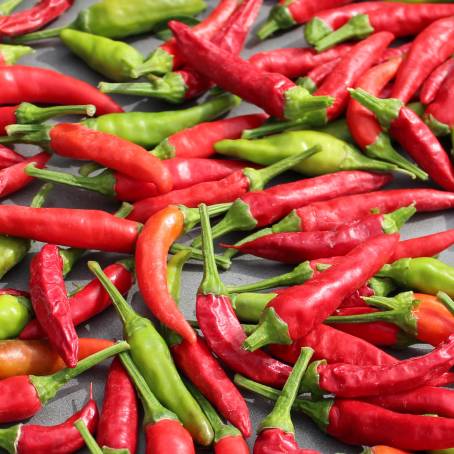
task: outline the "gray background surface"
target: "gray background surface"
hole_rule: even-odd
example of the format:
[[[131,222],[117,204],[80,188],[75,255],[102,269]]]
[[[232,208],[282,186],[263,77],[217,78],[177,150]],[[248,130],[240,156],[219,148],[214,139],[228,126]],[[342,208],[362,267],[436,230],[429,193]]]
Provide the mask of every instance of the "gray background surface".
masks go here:
[[[89,383],[93,381],[95,397],[101,409],[104,384],[109,363],[106,362],[71,382],[37,415],[29,422],[47,425],[60,423],[82,407],[88,397]],[[36,54],[22,58],[22,64],[51,68],[79,78],[95,85],[103,79],[69,51],[57,39],[35,44]],[[227,284],[236,284],[249,282],[283,273],[291,268],[249,256],[244,256],[235,260],[233,268],[221,276]],[[360,453],[360,447],[350,447],[337,442],[323,433],[307,418],[300,414],[293,414],[298,440],[302,447],[317,449],[324,453]],[[59,186],[50,194],[47,206],[115,210],[118,204],[102,196],[86,191]],[[111,308],[77,329],[80,337],[122,338],[121,324],[113,309]],[[448,213],[430,215],[418,214],[402,230],[403,239],[439,231],[454,227],[454,218]],[[305,47],[301,28],[259,43],[251,33],[243,55],[248,56],[260,50],[288,47]],[[202,276],[200,265],[192,263],[185,267],[181,305],[187,318],[194,318],[195,295]],[[118,259],[120,255],[90,252],[84,256],[67,278],[68,291],[92,278],[86,266],[87,259],[95,259],[106,265]],[[27,289],[29,263],[33,253],[41,246],[36,243],[27,258],[2,279],[0,285]],[[157,111],[174,109],[167,104],[147,99],[122,96],[117,96],[116,100],[128,111]],[[246,397],[255,427],[271,408],[270,403],[247,393]],[[18,194],[2,202],[27,205],[41,184],[34,183]],[[127,41],[146,55],[161,42],[152,37],[142,36]],[[81,9],[91,4],[94,0],[78,0],[70,11],[51,26],[60,26],[70,23]],[[80,164],[54,156],[48,166],[74,172]],[[129,296],[133,306],[141,313],[149,315],[135,286]],[[231,116],[257,111],[255,107],[244,103],[232,111]],[[263,21],[275,0],[265,0],[257,25]],[[399,178],[391,187],[409,187],[414,185],[409,179]],[[409,348],[398,356],[409,356],[427,349],[422,346]],[[446,262],[454,264],[454,252],[447,251],[440,256]],[[17,147],[27,153],[36,151],[30,147]],[[32,0],[26,0],[21,8],[32,6]],[[210,9],[216,4],[216,0],[207,0]],[[143,437],[137,452],[144,452]],[[228,237],[233,240],[241,237],[242,233]],[[212,452],[208,449],[199,448],[198,452]],[[248,440],[252,448],[254,435]],[[199,233],[193,231],[191,237]]]

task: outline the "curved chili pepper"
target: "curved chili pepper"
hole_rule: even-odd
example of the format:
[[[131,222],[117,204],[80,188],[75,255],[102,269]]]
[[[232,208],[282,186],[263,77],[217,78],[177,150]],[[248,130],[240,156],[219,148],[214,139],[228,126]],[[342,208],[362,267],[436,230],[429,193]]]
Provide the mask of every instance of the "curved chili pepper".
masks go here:
[[[341,56],[332,60],[325,62],[309,71],[305,77],[298,79],[297,84],[307,89],[311,93],[315,92],[317,89],[325,80],[337,66],[341,60]]]
[[[259,52],[253,55],[249,58],[249,62],[262,71],[282,74],[290,79],[294,79],[303,75],[312,70],[349,52],[352,46],[347,44],[343,44],[325,52],[319,53],[309,48],[290,48],[276,49]]]
[[[250,452],[247,444],[240,431],[231,425],[224,423],[210,403],[196,387],[190,384],[188,384],[189,389],[200,405],[214,430],[214,454],[247,454]]]
[[[53,346],[68,366],[73,367],[77,364],[78,348],[78,338],[70,314],[70,309],[63,277],[63,261],[59,254],[57,246],[46,244],[32,260],[30,268],[30,284],[31,300],[35,314],[39,323],[45,332]]]
[[[95,278],[69,298],[70,310],[70,314],[75,327],[81,324],[103,311],[112,304],[109,296],[97,279]],[[123,295],[127,293],[133,284],[133,276],[130,268],[130,264],[124,261],[107,266],[103,271]],[[45,335],[37,319],[30,321],[21,332],[19,336],[20,339],[38,339],[44,337]]]
[[[280,118],[294,119],[304,114],[330,105],[332,100],[328,97],[312,97],[303,87],[298,87],[285,77],[276,73],[268,73],[260,71],[252,64],[216,46],[208,41],[199,38],[191,32],[191,29],[183,24],[172,21],[169,25],[174,33],[181,51],[185,55],[191,58],[191,64],[194,69],[227,91],[237,94],[243,99],[257,105],[273,116]]]
[[[454,189],[454,168],[451,163],[449,157],[437,139],[426,124],[410,109],[405,107],[402,102],[396,99],[391,99],[383,100],[375,97],[361,89],[356,89],[350,91],[352,97],[366,107],[374,112],[382,126],[389,129],[391,136],[395,138],[424,171],[425,169],[433,180],[445,189],[450,190]]]
[[[385,233],[391,234],[399,231],[404,224],[416,211],[415,207],[410,206],[385,215],[373,214],[339,229],[330,231],[292,232],[274,233],[267,235],[237,246],[230,246],[242,252],[271,260],[292,264],[300,263],[306,260],[312,260],[344,255],[365,241]]]
[[[94,249],[121,252],[131,252],[134,248],[141,225],[132,221],[116,217],[103,211],[57,208],[36,208],[12,205],[0,205],[0,234],[7,235],[55,244],[59,244],[84,249]]]
[[[102,410],[97,431],[97,442],[104,448],[108,448],[112,450],[119,450],[123,449],[130,453],[135,453],[137,444],[138,409],[134,386],[126,371],[123,367],[119,359],[115,358],[110,367],[105,387],[104,397]]]
[[[427,105],[433,102],[437,96],[438,91],[443,85],[446,79],[454,69],[454,59],[450,57],[436,68],[432,72],[426,79],[422,85],[419,96],[420,101],[424,104]]]
[[[119,106],[107,96],[101,93],[95,88],[85,82],[49,69],[17,65],[11,66],[0,66],[0,86],[1,90],[0,101],[0,105],[15,105],[25,101],[33,103],[52,104],[62,104],[71,105],[92,104],[96,107],[96,111],[98,115],[116,112],[122,112],[122,108]]]
[[[93,398],[90,389],[90,398],[83,408],[64,422],[54,426],[42,426],[29,424],[25,425],[21,424],[0,430],[0,445],[10,454],[18,454],[41,453],[57,454],[61,452],[63,446],[66,453],[75,453],[83,447],[84,442],[78,431],[74,426],[75,421],[81,420],[85,423],[89,431],[94,433],[98,424],[99,414],[96,402]]]
[[[454,12],[454,6],[449,4],[396,4],[392,7],[388,7],[353,16],[348,22],[334,32],[317,41],[315,47],[317,51],[323,51],[339,43],[353,39],[362,39],[371,34],[384,31],[392,33],[396,38],[401,37],[416,35],[433,22],[439,19],[451,16]]]
[[[5,37],[5,36],[10,37],[20,36],[40,29],[57,18],[72,6],[72,0],[40,0],[34,7],[18,12],[13,13],[9,15],[0,17],[0,36]]]
[[[340,62],[333,71],[324,81],[318,89],[314,93],[314,97],[323,96],[331,96],[334,100],[333,104],[325,109],[324,113],[326,122],[337,118],[343,111],[346,107],[349,99],[349,95],[348,88],[354,85],[361,75],[371,67],[388,46],[394,39],[394,35],[387,32],[381,32],[372,35],[354,46],[351,51],[342,57]]]
[[[43,167],[51,157],[50,153],[44,152],[38,154],[26,159],[22,162],[13,165],[4,169],[0,170],[0,197],[5,197],[20,190],[32,182],[34,178],[26,174],[24,170],[31,162],[38,167]]]
[[[449,370],[452,364],[453,358],[452,352],[454,344],[454,338],[450,338],[426,355],[397,362],[393,365],[383,366],[372,365],[368,366],[358,366],[350,364],[337,364],[329,365],[323,360],[313,362],[309,367],[307,372],[302,381],[302,388],[316,395],[333,394],[337,397],[354,398],[387,394],[391,392],[396,393],[414,389],[427,384]]]
[[[348,0],[324,0],[320,2],[297,0],[283,1],[285,0],[279,0],[278,4],[273,7],[266,21],[258,31],[257,35],[262,41],[279,30],[287,29],[299,24],[303,24],[309,20],[313,15],[319,11],[334,7],[338,7],[351,2]]]
[[[289,344],[294,340],[307,335],[311,330],[325,319],[340,305],[341,301],[358,289],[384,265],[392,255],[399,240],[399,234],[377,236],[356,247],[326,271],[302,285],[293,287],[282,292],[267,305],[257,329],[243,344],[245,348],[253,351],[272,342],[277,343]]]
[[[149,73],[153,73],[158,75],[162,75],[180,68],[186,63],[184,56],[182,56],[178,48],[175,38],[171,38],[151,53],[148,59],[144,63],[143,68],[138,68],[137,75],[144,75]],[[193,32],[198,35],[210,40],[219,31],[239,5],[239,0],[220,0],[216,7],[210,13],[206,18],[192,28]]]
[[[49,181],[94,191],[119,200],[133,202],[151,197],[158,196],[160,192],[155,184],[134,179],[119,172],[114,172],[107,169],[95,177],[78,176],[67,173],[38,169],[32,165],[27,165],[24,172],[28,175],[45,181]],[[174,158],[162,162],[171,175],[174,190],[184,189],[200,183],[216,181],[226,177],[236,171],[247,167],[248,163],[234,160],[223,160],[199,158],[190,159],[182,158]]]
[[[240,429],[245,437],[251,436],[251,425],[249,411],[244,399],[220,365],[211,353],[204,339],[198,336],[195,343],[190,344],[171,331],[165,336],[173,357],[177,365],[205,397],[215,405],[219,412],[236,427]],[[184,264],[190,257],[190,251],[183,251],[178,253],[168,262],[167,273],[168,286],[175,301],[178,301],[181,282],[181,274]],[[222,444],[230,444],[226,439]]]
[[[303,348],[279,396],[273,409],[260,423],[258,430],[258,435],[254,444],[254,454],[269,454],[273,453],[278,454],[304,453],[305,451],[299,448],[295,436],[295,431],[291,417],[291,409],[299,390],[300,383],[305,374],[314,350],[307,348]]]
[[[378,444],[391,445],[401,449],[411,450],[426,450],[447,448],[454,445],[454,437],[452,432],[453,420],[448,418],[440,417],[412,415],[397,413],[365,402],[346,399],[328,399],[317,401],[313,401],[297,398],[292,408],[303,412],[316,422],[319,427],[330,435],[347,444],[378,445]],[[257,383],[237,375],[234,381],[244,388],[274,400],[280,395],[280,391]]]
[[[6,135],[6,127],[12,124],[27,124],[40,123],[55,117],[73,114],[77,114],[86,115],[91,117],[95,114],[96,110],[95,106],[91,105],[51,106],[53,107],[40,107],[29,103],[25,102],[15,106],[0,107],[0,135]]]
[[[214,145],[218,141],[226,139],[235,139],[239,138],[244,130],[259,127],[268,117],[264,114],[251,114],[209,122],[201,123],[195,126],[181,130],[163,140],[159,145],[152,150],[153,154],[161,159],[178,158],[207,158],[215,154]],[[177,189],[176,184],[174,179],[174,188]]]
[[[239,371],[261,382],[272,384],[282,387],[291,371],[290,367],[272,358],[263,351],[249,352],[240,347],[246,336],[234,312],[229,298],[220,279],[214,260],[214,256],[209,224],[205,205],[200,205],[204,256],[204,276],[198,293],[196,305],[196,314],[200,327],[211,350],[229,367],[235,371]]]
[[[303,161],[311,157],[317,150],[311,148],[300,153],[288,157],[260,170],[249,168],[237,171],[220,180],[213,182],[205,182],[183,189],[172,191],[166,194],[147,198],[136,202],[132,211],[128,218],[137,221],[144,222],[151,216],[163,209],[171,204],[182,204],[188,207],[194,208],[201,203],[205,203],[209,205],[218,204],[219,211],[215,206],[209,211],[212,215],[214,211],[221,212],[226,211],[222,208],[227,203],[232,202],[246,192],[260,190],[273,178]]]
[[[376,189],[389,182],[390,176],[358,171],[344,171],[274,186],[261,191],[253,191],[240,196],[233,204],[225,216],[212,230],[213,239],[234,230],[249,230],[266,226],[275,222],[287,215],[292,209],[308,205],[314,202],[333,198],[346,194],[365,192]],[[232,258],[235,254],[225,252],[224,257]],[[248,239],[243,239],[236,246],[244,243]],[[254,233],[247,238],[254,238]]]
[[[454,52],[454,16],[440,19],[431,24],[416,37],[403,63],[398,70],[391,94],[391,98],[396,98],[400,100],[404,103],[408,103],[424,81],[434,69],[450,57]]]
[[[11,149],[4,146],[0,145],[0,169],[3,169],[11,166],[25,161],[25,158]]]
[[[18,60],[24,56],[28,55],[34,52],[33,48],[26,46],[12,45],[4,44],[0,44],[0,65],[11,65],[15,64],[17,60]]]
[[[52,347],[47,340],[23,340],[15,339],[0,342],[0,357],[1,361],[0,374],[0,380],[19,375],[48,375],[56,372],[64,368],[65,364]],[[79,338],[78,362],[93,354],[113,345],[112,341],[106,339],[88,338]]]
[[[132,307],[128,305],[116,288],[105,275],[97,262],[88,262],[90,269],[98,278],[110,296],[123,322],[125,335],[131,347],[131,356],[146,381],[147,385],[161,403],[175,413],[197,442],[203,445],[209,445],[213,438],[213,433],[209,424],[198,405],[183,383],[172,360],[171,355],[166,343],[148,318],[139,316]],[[155,431],[159,434],[159,424],[153,429],[147,430],[147,435],[152,437]],[[154,352],[150,357],[150,351]]]
[[[44,376],[26,375],[19,375],[7,378],[0,381],[0,386],[3,398],[0,404],[0,422],[5,423],[12,422],[28,418],[36,414],[41,409],[44,404],[54,397],[61,387],[70,380],[84,372],[100,362],[116,354],[129,348],[127,342],[121,342],[104,349],[78,362],[77,367],[63,369],[51,375]]]
[[[0,340],[16,338],[20,332],[30,319],[32,315],[32,307],[28,296],[17,294],[14,289],[4,289],[4,293],[0,294]]]
[[[373,113],[361,105],[358,101],[351,99],[348,106],[347,113],[347,121],[352,135],[355,141],[367,155],[373,158],[383,159],[407,170],[415,176],[424,180],[428,178],[427,174],[411,163],[394,150],[388,135],[382,131],[381,127]],[[361,88],[375,96],[379,96],[381,92],[386,85],[395,75],[402,61],[402,57],[395,57],[370,69],[361,76],[355,85],[356,88]]]

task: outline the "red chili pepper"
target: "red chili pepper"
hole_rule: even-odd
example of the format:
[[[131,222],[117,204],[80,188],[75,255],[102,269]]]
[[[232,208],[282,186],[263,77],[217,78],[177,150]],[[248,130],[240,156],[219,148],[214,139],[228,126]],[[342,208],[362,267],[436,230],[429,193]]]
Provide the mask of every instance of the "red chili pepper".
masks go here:
[[[184,129],[164,139],[152,152],[153,154],[161,159],[167,159],[175,157],[192,159],[197,158],[208,158],[215,154],[214,145],[218,141],[226,139],[235,139],[240,138],[244,130],[261,126],[268,117],[264,114],[252,114],[208,122],[204,122],[190,128]],[[174,179],[174,188],[178,188]]]
[[[420,101],[424,104],[427,105],[433,102],[435,99],[439,90],[443,85],[446,79],[451,73],[454,69],[454,59],[451,57],[434,69],[430,75],[426,78],[421,88],[419,96]]]
[[[271,229],[275,233],[285,231],[297,231],[332,230],[362,218],[374,211],[382,213],[388,213],[402,207],[414,203],[418,212],[428,212],[444,210],[454,207],[454,194],[443,191],[422,188],[420,189],[399,189],[374,192],[341,197],[327,201],[317,202],[302,208],[295,210]]]
[[[0,233],[33,240],[85,249],[93,249],[117,252],[131,252],[134,248],[141,225],[135,222],[119,218],[103,211],[57,208],[35,208],[13,205],[0,205]]]
[[[260,423],[257,437],[254,443],[254,454],[301,454],[309,452],[299,448],[295,436],[295,431],[291,417],[291,409],[299,390],[301,380],[306,372],[313,350],[309,348],[303,348],[279,396],[273,409]],[[316,454],[319,451],[308,451]]]
[[[368,38],[356,44],[341,60],[334,70],[325,80],[319,88],[314,92],[314,96],[330,96],[334,98],[334,103],[325,109],[326,121],[330,121],[340,116],[348,104],[349,96],[348,88],[354,85],[361,75],[371,67],[388,46],[394,38],[393,34],[386,32],[381,32],[372,35]]]
[[[56,245],[46,244],[32,260],[30,268],[30,283],[31,300],[35,314],[39,323],[45,332],[53,346],[68,366],[73,367],[77,364],[78,348],[78,337],[70,313],[70,309],[63,277],[63,262]]]
[[[403,225],[417,210],[411,206],[402,208],[390,214],[372,214],[362,219],[335,230],[327,231],[294,232],[272,233],[267,235],[237,246],[230,246],[242,252],[271,260],[292,264],[297,264],[307,260],[343,256],[362,243],[385,233],[397,233]]]
[[[171,204],[182,204],[187,207],[196,208],[200,203],[204,203],[208,205],[223,204],[234,201],[247,192],[261,190],[271,179],[287,170],[291,169],[296,163],[300,162],[314,154],[317,151],[312,148],[299,154],[286,158],[260,170],[248,168],[235,172],[220,180],[213,182],[205,182],[183,189],[172,191],[166,194],[147,198],[136,202],[128,218],[137,221],[144,222],[151,216]]]
[[[282,387],[291,371],[290,367],[272,358],[263,351],[249,352],[242,348],[242,343],[246,337],[242,327],[236,316],[226,291],[220,279],[214,260],[214,255],[209,223],[205,205],[200,205],[204,255],[204,277],[197,295],[196,308],[196,314],[198,322],[210,349],[230,368],[235,371],[240,371],[246,375],[260,382],[271,384],[278,387]]]
[[[191,344],[196,342],[196,334],[187,322],[168,291],[166,276],[167,265],[166,261],[168,252],[172,244],[183,232],[185,221],[185,217],[183,213],[178,207],[170,205],[150,217],[138,238],[136,252],[136,269],[138,285],[147,306],[160,321],[180,335]]]
[[[0,16],[0,36],[5,37],[5,36],[10,37],[20,36],[27,33],[41,29],[46,25],[56,19],[72,6],[73,2],[70,0],[40,0],[34,7],[18,12],[13,13],[7,16]]]
[[[135,453],[137,444],[138,408],[134,386],[128,374],[123,367],[119,359],[115,358],[110,367],[105,387],[103,406],[97,431],[97,441],[101,447],[113,450],[119,450],[123,449],[130,453]]]
[[[330,105],[331,99],[327,97],[312,97],[303,87],[298,87],[286,77],[276,73],[269,73],[261,71],[252,64],[229,52],[216,46],[208,41],[199,38],[191,32],[190,28],[173,20],[169,25],[173,32],[182,53],[191,59],[191,66],[198,72],[216,84],[228,91],[238,95],[243,99],[257,105],[273,116],[280,118],[294,119],[304,114]]]
[[[428,179],[427,174],[411,163],[394,150],[388,135],[384,133],[374,114],[360,104],[357,100],[351,99],[348,106],[347,113],[347,122],[351,133],[354,140],[368,156],[384,160],[395,164],[407,170],[412,174],[422,179]],[[362,75],[355,85],[356,88],[361,88],[375,96],[379,96],[384,88],[395,75],[402,61],[403,57],[395,57],[370,69]]]
[[[340,6],[351,2],[348,0],[324,0],[317,2],[313,0],[309,1],[299,0],[279,0],[278,4],[273,7],[266,22],[262,26],[256,34],[262,40],[273,34],[277,31],[283,29],[287,29],[298,24],[303,24],[313,17],[315,13],[326,9]]]
[[[138,67],[137,75],[143,75],[151,72],[157,74],[165,74],[180,68],[186,63],[186,60],[179,50],[175,38],[171,38],[154,51],[143,65],[143,72]],[[193,32],[198,36],[202,36],[206,39],[211,40],[220,31],[232,14],[237,8],[239,4],[239,0],[220,0],[217,6],[212,10],[210,14],[199,23],[192,28]]]
[[[61,104],[70,105],[93,104],[96,108],[97,115],[122,112],[124,110],[106,95],[101,93],[97,89],[85,82],[49,69],[18,65],[0,66],[0,105],[16,105],[22,102],[26,102],[42,104]]]
[[[318,276],[299,286],[295,286],[282,292],[267,305],[257,329],[244,342],[244,347],[251,351],[273,342],[289,344],[294,340],[307,335],[311,330],[322,322],[341,304],[342,300],[349,296],[369,279],[385,264],[393,254],[399,240],[399,234],[377,236],[363,243],[355,248],[335,264]]]
[[[28,175],[23,171],[28,164],[33,163],[37,165],[37,167],[43,167],[50,158],[50,154],[46,152],[43,152],[26,159],[23,161],[0,170],[0,197],[5,197],[18,191],[26,186],[34,180],[34,178]]]
[[[378,365],[360,366],[349,364],[328,364],[323,360],[313,362],[309,367],[302,382],[303,389],[315,395],[328,394],[333,394],[337,397],[352,398],[381,395],[406,391],[425,385],[436,379],[449,370],[453,361],[454,336],[426,355],[396,362],[395,364],[386,366]]]
[[[454,52],[454,16],[441,19],[432,23],[416,37],[403,63],[398,70],[392,92],[391,97],[399,99],[404,103],[408,103],[424,81],[434,69],[450,57]]]
[[[401,4],[395,3],[393,7],[388,7],[353,16],[347,23],[332,33],[319,40],[316,44],[316,50],[323,51],[339,43],[352,39],[362,39],[372,33],[382,32],[386,31],[392,33],[396,38],[416,35],[433,22],[439,19],[451,16],[454,12],[454,5],[448,4]]]
[[[447,190],[454,190],[454,168],[448,155],[430,129],[420,118],[417,114],[410,109],[404,106],[402,102],[396,99],[391,99],[383,100],[375,97],[361,89],[351,90],[351,96],[358,101],[364,106],[373,111],[379,121],[385,128],[389,128],[390,135],[397,140],[423,170],[425,170],[435,182]]]
[[[259,52],[251,56],[249,60],[252,64],[261,70],[266,72],[279,73],[291,79],[294,79],[301,76],[323,64],[331,61],[342,56],[350,51],[352,46],[347,44],[343,44],[325,52],[319,53],[312,49],[308,48],[289,48],[277,49]]]
[[[98,279],[95,278],[87,284],[75,294],[69,298],[70,312],[74,326],[78,326],[103,311],[111,305],[111,299]],[[108,266],[104,270],[104,272],[122,294],[126,294],[133,284],[133,276],[128,263],[124,262],[119,262]],[[30,321],[24,328],[19,336],[20,339],[39,339],[46,336],[39,323],[36,319]]]
[[[64,422],[54,426],[44,426],[28,424],[26,425],[21,424],[0,430],[0,437],[2,448],[11,454],[38,454],[42,453],[55,454],[59,454],[63,452],[70,454],[78,451],[84,446],[84,442],[78,430],[74,427],[74,423],[79,420],[83,420],[90,432],[94,433],[98,424],[99,414],[96,402],[92,396],[92,392],[90,389],[90,398],[83,408]]]
[[[100,362],[116,354],[129,348],[127,342],[120,342],[116,344],[90,356],[78,362],[77,367],[63,369],[51,375],[44,376],[26,375],[20,375],[0,380],[0,387],[2,391],[2,398],[0,402],[0,419],[1,423],[6,423],[23,420],[31,417],[41,410],[44,404],[51,400],[65,383],[89,369]]]
[[[2,145],[0,145],[0,169],[3,169],[22,162],[25,161],[25,158],[11,149],[6,147]]]
[[[309,92],[313,93],[321,85],[337,66],[341,60],[341,56],[332,60],[325,62],[309,71],[306,76],[298,81],[298,85],[302,86],[308,89]]]

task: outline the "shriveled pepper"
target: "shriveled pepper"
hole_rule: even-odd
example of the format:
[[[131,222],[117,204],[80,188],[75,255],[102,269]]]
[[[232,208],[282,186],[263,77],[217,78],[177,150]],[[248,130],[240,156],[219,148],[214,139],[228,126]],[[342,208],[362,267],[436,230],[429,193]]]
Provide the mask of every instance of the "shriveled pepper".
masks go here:
[[[172,360],[170,352],[164,340],[148,318],[139,316],[127,303],[115,287],[105,275],[97,262],[89,262],[89,268],[98,278],[110,296],[122,320],[124,326],[125,336],[131,346],[131,355],[134,362],[146,381],[147,385],[159,401],[177,415],[196,441],[203,445],[209,445],[213,438],[213,433],[209,424],[202,411],[183,383]],[[150,351],[154,352],[150,357]]]
[[[120,342],[96,353],[78,362],[77,367],[63,369],[51,375],[44,376],[26,375],[19,375],[7,378],[0,381],[0,387],[4,397],[0,403],[0,422],[5,423],[26,419],[34,415],[41,410],[42,406],[54,397],[61,387],[70,380],[84,372],[100,362],[122,351],[129,349],[127,342]]]
[[[437,96],[438,92],[443,85],[446,79],[454,69],[454,58],[451,57],[434,69],[430,75],[426,79],[422,85],[419,96],[419,98],[424,105],[427,105],[434,101]]]
[[[21,58],[34,52],[34,51],[31,47],[25,46],[12,45],[4,44],[0,44],[0,65],[10,65],[14,64]]]
[[[269,303],[262,316],[256,331],[245,340],[244,347],[252,351],[270,343],[290,344],[294,340],[304,336],[325,319],[336,309],[344,299],[360,287],[380,269],[389,259],[393,254],[399,240],[399,234],[382,235],[369,240],[358,246],[323,273],[300,286],[296,286],[281,293]]]

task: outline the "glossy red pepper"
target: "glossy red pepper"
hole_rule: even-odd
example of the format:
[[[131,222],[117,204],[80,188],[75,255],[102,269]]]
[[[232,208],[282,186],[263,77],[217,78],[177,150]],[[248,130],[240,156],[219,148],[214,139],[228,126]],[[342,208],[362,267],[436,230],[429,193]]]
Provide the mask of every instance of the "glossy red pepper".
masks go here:
[[[263,71],[282,74],[290,79],[294,79],[304,75],[309,71],[313,70],[323,64],[331,61],[342,56],[350,51],[352,46],[347,44],[343,44],[325,52],[319,53],[312,49],[308,48],[290,48],[276,49],[259,52],[250,57],[249,61],[258,68]]]
[[[73,295],[69,297],[70,313],[74,325],[77,326],[83,323],[103,311],[111,305],[111,299],[99,281],[96,277]],[[133,276],[128,263],[124,262],[119,262],[108,266],[104,270],[104,272],[122,294],[126,294],[133,284]],[[44,337],[45,335],[37,319],[30,321],[24,328],[19,337],[22,339],[38,339]]]
[[[226,139],[235,139],[240,138],[244,130],[261,126],[268,116],[264,114],[251,114],[208,122],[201,123],[193,127],[184,129],[164,139],[152,152],[153,154],[161,159],[175,158],[186,158],[190,159],[199,158],[208,158],[215,154],[214,145],[218,141]],[[174,189],[178,188],[174,179]]]
[[[59,254],[57,246],[46,244],[32,260],[30,268],[30,288],[32,305],[37,319],[53,346],[68,366],[73,367],[77,364],[78,348],[78,337],[70,313],[70,308],[63,277],[63,260]]]
[[[270,343],[278,343],[289,344],[294,340],[307,335],[311,330],[322,322],[340,305],[342,301],[360,287],[369,279],[385,264],[393,254],[399,240],[399,234],[380,235],[365,242],[355,248],[327,270],[302,285],[293,287],[282,292],[267,305],[257,329],[246,340],[243,344],[245,348],[252,351]]]
[[[25,158],[11,149],[6,147],[2,145],[0,145],[0,169],[3,169],[22,162],[26,159]]]
[[[330,96],[334,98],[333,104],[325,109],[325,117],[326,121],[330,121],[341,115],[348,104],[349,96],[348,88],[354,86],[359,77],[372,66],[394,39],[393,34],[386,32],[381,32],[372,35],[368,38],[356,44],[347,54],[342,57],[340,62],[328,77],[324,81],[318,89],[314,92],[314,96]]]
[[[180,23],[173,21],[169,25],[175,36],[182,53],[191,58],[191,64],[194,69],[221,87],[262,108],[270,115],[280,118],[294,119],[305,113],[325,107],[331,104],[331,99],[327,97],[312,97],[305,89],[298,87],[286,77],[276,73],[269,73],[261,71],[252,64],[209,42],[198,37],[192,33],[190,28]]]
[[[39,167],[43,167],[52,156],[46,152],[42,152],[24,160],[23,161],[0,170],[0,197],[5,197],[20,190],[32,182],[34,178],[27,175],[24,170],[27,165],[34,162]]]
[[[115,358],[110,367],[105,387],[103,405],[98,427],[97,432],[97,441],[101,447],[113,450],[125,449],[130,454],[135,453],[137,444],[138,414],[138,406],[133,383],[118,358]]]
[[[44,68],[16,65],[10,66],[0,66],[0,105],[16,105],[22,102],[28,102],[42,104],[61,104],[70,105],[93,104],[96,108],[96,113],[100,115],[111,113],[123,112],[122,108],[107,96],[101,93],[95,88],[87,83],[69,76]]]
[[[391,98],[396,98],[405,103],[408,103],[424,81],[434,69],[450,57],[454,52],[454,16],[440,19],[431,24],[416,37],[411,46],[407,56],[397,73],[396,78],[391,94]]]
[[[5,37],[11,37],[20,36],[27,33],[38,30],[42,28],[57,18],[72,6],[73,2],[72,0],[40,0],[36,5],[31,8],[0,17],[0,36]]]
[[[353,16],[347,23],[334,32],[317,41],[315,48],[319,51],[325,50],[339,43],[352,39],[362,39],[370,34],[384,31],[392,33],[396,38],[416,35],[433,22],[439,19],[451,16],[454,12],[454,5],[448,4],[417,4],[395,3],[393,7],[388,7]]]
[[[317,90],[320,86],[337,66],[341,60],[341,56],[332,60],[326,62],[314,68],[308,72],[306,76],[298,81],[297,84],[306,88],[312,93]]]
[[[444,83],[446,79],[454,69],[454,58],[451,57],[434,69],[430,75],[426,78],[421,88],[419,95],[419,99],[423,104],[427,105],[434,101],[440,88]]]
[[[118,252],[131,252],[134,248],[141,225],[135,222],[119,218],[103,211],[59,208],[35,208],[13,205],[0,205],[0,233],[33,240],[85,249],[94,249]]]
[[[196,314],[198,322],[210,349],[230,368],[251,377],[260,382],[271,384],[278,387],[282,387],[291,371],[290,367],[274,359],[263,351],[249,352],[242,348],[242,343],[246,337],[241,325],[236,316],[219,276],[214,259],[214,254],[208,219],[205,206],[201,205],[201,218],[204,254],[204,277],[198,292],[196,304]]]

